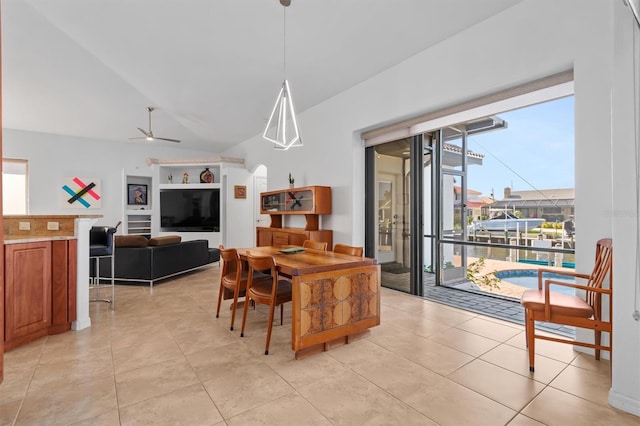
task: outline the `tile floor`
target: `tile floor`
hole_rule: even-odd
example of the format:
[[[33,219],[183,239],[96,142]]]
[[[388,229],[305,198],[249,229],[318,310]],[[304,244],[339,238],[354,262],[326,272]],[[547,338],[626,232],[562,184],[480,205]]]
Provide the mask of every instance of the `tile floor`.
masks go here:
[[[150,287],[121,285],[117,287],[117,310],[111,311],[105,303],[91,303],[92,328],[41,339],[5,354],[5,380],[0,386],[0,425],[126,425],[147,424],[170,425],[351,425],[370,424],[393,425],[540,425],[639,424],[639,418],[608,407],[609,364],[575,352],[569,345],[538,341],[535,374],[529,374],[522,326],[385,289],[382,293],[382,325],[373,329],[369,337],[296,362],[290,347],[290,317],[285,310],[285,326],[275,325],[269,356],[263,355],[267,312],[262,306],[250,312],[245,338],[239,338],[240,314],[234,331],[229,331],[229,301],[224,303],[220,319],[214,318],[220,268],[215,266]]]

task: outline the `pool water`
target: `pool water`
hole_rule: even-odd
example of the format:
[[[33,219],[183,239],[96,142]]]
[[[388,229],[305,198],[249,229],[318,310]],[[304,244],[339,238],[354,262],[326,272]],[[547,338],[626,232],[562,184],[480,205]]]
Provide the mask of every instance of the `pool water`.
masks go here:
[[[505,270],[494,273],[494,275],[499,279],[515,285],[532,289],[537,289],[538,285],[537,270]],[[544,272],[543,275],[543,283],[545,279],[553,279],[559,281],[575,284],[575,278],[560,274]],[[556,285],[552,285],[550,290],[560,293],[575,295],[575,289]]]

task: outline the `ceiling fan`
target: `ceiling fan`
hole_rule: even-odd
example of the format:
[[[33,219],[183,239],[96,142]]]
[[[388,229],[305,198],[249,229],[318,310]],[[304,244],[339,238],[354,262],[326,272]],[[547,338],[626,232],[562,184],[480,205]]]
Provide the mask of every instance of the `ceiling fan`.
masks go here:
[[[151,127],[151,113],[156,109],[150,106],[147,108],[149,115],[149,122],[148,131],[138,127],[138,130],[144,134],[144,137],[129,138],[129,140],[145,139],[149,141],[158,140],[168,141],[170,142],[179,143],[182,141],[175,139],[166,138],[158,137],[154,136]]]

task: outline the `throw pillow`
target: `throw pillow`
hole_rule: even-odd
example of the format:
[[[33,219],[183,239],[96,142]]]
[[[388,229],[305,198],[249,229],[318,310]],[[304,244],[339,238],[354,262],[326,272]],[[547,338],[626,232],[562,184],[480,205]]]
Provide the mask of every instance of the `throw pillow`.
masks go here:
[[[156,246],[172,244],[180,243],[181,241],[181,236],[175,235],[169,235],[167,236],[153,237],[148,241],[148,245],[151,246]]]
[[[150,241],[147,238],[141,235],[115,235],[115,247],[146,247]]]

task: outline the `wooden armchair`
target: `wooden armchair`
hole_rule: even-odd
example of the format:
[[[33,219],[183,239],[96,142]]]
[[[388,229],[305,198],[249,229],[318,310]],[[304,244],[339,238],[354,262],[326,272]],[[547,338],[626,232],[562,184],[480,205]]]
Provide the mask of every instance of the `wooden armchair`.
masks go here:
[[[316,241],[308,240],[304,240],[303,245],[304,248],[308,248],[313,249],[325,251],[327,250],[328,244],[327,242]]]
[[[612,292],[613,288],[612,269],[612,240],[608,238],[597,241],[595,265],[590,275],[540,268],[538,272],[538,290],[527,290],[522,294],[521,303],[525,310],[525,327],[529,359],[529,370],[534,373],[534,344],[536,338],[586,347],[595,349],[595,359],[600,360],[600,350],[606,350],[612,353],[612,326],[611,319],[607,321],[602,319],[602,296],[607,295],[609,310],[608,317],[612,319]],[[594,343],[589,343],[535,334],[535,321],[541,321],[566,325],[594,330]],[[586,279],[586,285],[573,284],[551,279],[543,279],[543,272],[549,272]],[[558,293],[550,290],[551,285],[569,287],[586,291],[586,300],[576,296]],[[601,345],[601,335],[603,331],[609,333],[609,346]],[[608,289],[603,289],[602,284],[608,274],[610,278],[610,285]]]

